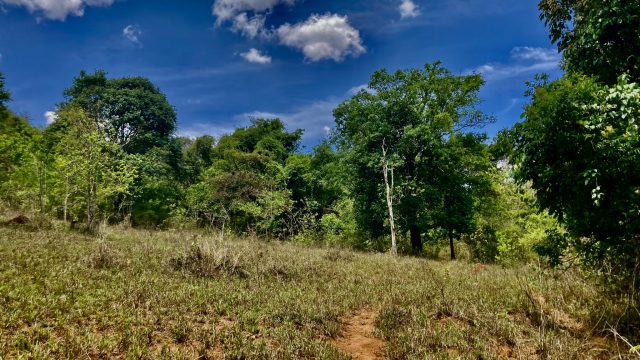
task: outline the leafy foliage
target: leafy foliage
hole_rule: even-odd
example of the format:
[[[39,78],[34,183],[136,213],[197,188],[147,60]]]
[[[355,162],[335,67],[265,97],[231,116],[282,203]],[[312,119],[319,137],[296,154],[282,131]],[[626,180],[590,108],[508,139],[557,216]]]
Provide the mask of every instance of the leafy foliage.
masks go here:
[[[440,227],[452,232],[463,233],[469,231],[473,200],[469,197],[474,191],[477,172],[472,166],[475,161],[470,158],[482,151],[481,137],[461,134],[463,129],[484,124],[490,119],[474,107],[478,100],[477,93],[483,82],[479,75],[455,76],[438,63],[425,65],[423,70],[398,71],[392,75],[384,69],[374,73],[369,84],[369,91],[363,90],[339,106],[334,112],[336,118],[339,146],[347,155],[347,161],[353,170],[352,188],[359,225],[375,237],[383,233],[385,217],[385,204],[382,200],[382,185],[381,163],[383,146],[388,147],[391,166],[395,171],[396,181],[398,224],[403,232],[410,232],[413,252],[422,251],[422,235],[427,229]]]
[[[638,57],[640,53],[640,0],[611,0],[607,1],[591,0],[543,0],[538,4],[541,11],[541,17],[549,27],[551,39],[558,44],[559,51],[563,51],[565,68],[571,73],[583,73],[595,77],[608,84],[615,84],[619,75],[628,73],[632,81],[640,80],[640,61]]]
[[[626,76],[620,77],[618,84],[613,86],[604,86],[585,76],[572,75],[536,88],[531,103],[526,109],[526,121],[515,130],[518,137],[518,153],[521,157],[520,179],[531,181],[532,188],[536,190],[539,204],[557,218],[571,234],[572,243],[583,257],[586,263],[607,272],[611,278],[630,280],[638,270],[638,235],[640,231],[638,216],[640,209],[640,174],[637,160],[640,153],[638,125],[640,110],[640,90],[636,83],[629,84]]]

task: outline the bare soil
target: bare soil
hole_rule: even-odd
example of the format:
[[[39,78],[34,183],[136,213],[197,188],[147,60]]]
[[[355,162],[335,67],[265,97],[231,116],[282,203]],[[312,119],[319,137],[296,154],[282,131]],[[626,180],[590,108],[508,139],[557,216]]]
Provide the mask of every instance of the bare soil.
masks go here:
[[[373,360],[384,359],[381,355],[384,342],[373,335],[377,313],[369,309],[357,312],[351,316],[343,318],[342,323],[343,325],[341,335],[336,341],[336,346],[343,352],[349,355],[355,360]]]

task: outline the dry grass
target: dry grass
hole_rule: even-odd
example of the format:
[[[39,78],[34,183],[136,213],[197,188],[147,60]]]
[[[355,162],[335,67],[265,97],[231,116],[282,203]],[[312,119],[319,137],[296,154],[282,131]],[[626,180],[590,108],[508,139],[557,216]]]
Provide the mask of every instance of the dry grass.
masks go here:
[[[374,335],[383,341],[382,355],[390,359],[507,359],[605,359],[629,356],[628,347],[609,336],[601,314],[615,314],[619,306],[575,272],[555,274],[531,265],[515,268],[476,265],[462,262],[439,262],[413,258],[395,258],[380,254],[364,254],[238,239],[223,241],[192,232],[155,232],[118,228],[104,232],[101,240],[63,230],[24,231],[21,227],[5,226],[0,227],[0,358],[114,358],[349,359],[336,345],[345,316],[366,309],[376,309]]]

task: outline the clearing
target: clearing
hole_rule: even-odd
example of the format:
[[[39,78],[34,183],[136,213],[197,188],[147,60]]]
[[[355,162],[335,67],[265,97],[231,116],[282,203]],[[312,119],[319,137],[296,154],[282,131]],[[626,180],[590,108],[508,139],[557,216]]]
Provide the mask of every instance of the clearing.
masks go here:
[[[552,273],[532,265],[510,268],[404,257],[396,259],[384,254],[367,254],[251,239],[220,239],[188,231],[157,232],[110,227],[100,240],[71,231],[53,229],[36,231],[22,225],[0,226],[0,358],[122,358],[327,359],[509,359],[563,358],[606,359],[625,351],[597,325],[601,313],[616,310],[596,289],[574,272]]]

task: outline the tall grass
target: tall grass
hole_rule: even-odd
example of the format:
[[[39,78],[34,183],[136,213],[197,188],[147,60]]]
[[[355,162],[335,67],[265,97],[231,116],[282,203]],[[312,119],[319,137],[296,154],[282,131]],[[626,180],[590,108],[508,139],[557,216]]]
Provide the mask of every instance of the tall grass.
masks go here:
[[[21,227],[0,226],[0,357],[8,358],[110,358],[349,359],[349,355],[340,352],[333,341],[341,335],[341,319],[362,308],[376,310],[376,336],[384,340],[383,356],[390,359],[505,359],[579,359],[632,358],[627,345],[608,332],[607,318],[620,313],[623,302],[604,295],[577,271],[555,273],[534,264],[511,268],[484,266],[463,262],[443,262],[414,258],[395,258],[382,254],[368,254],[246,239],[221,239],[187,231],[156,232],[121,228],[107,228],[100,241],[86,235],[62,230],[25,231]],[[638,334],[622,334],[630,343],[638,343]]]

